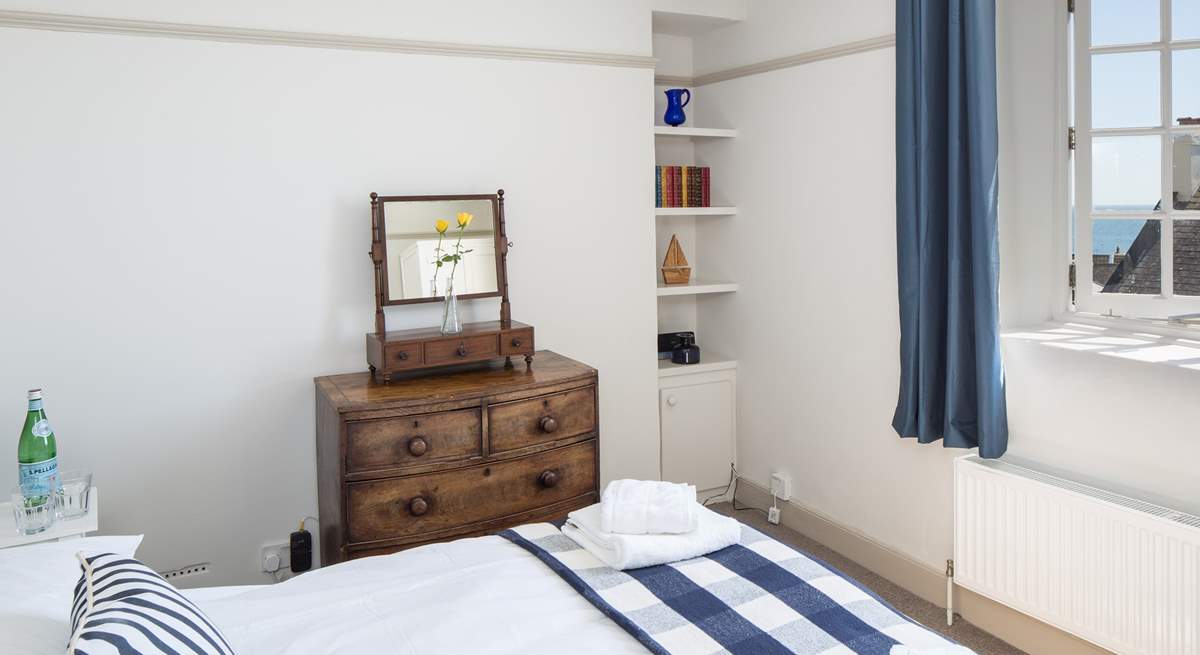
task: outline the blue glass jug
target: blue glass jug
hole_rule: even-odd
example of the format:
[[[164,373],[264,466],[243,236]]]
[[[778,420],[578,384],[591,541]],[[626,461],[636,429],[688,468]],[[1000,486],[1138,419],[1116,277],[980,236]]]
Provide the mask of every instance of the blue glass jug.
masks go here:
[[[690,101],[690,91],[687,89],[669,89],[665,91],[667,98],[667,107],[664,116],[664,121],[667,125],[674,126],[678,126],[684,123],[686,119],[683,109]]]

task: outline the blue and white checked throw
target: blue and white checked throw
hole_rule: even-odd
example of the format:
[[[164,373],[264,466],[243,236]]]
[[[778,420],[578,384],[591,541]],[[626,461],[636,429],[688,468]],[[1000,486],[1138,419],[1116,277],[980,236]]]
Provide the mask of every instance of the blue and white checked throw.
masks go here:
[[[661,655],[770,654],[834,655],[839,654],[888,655],[892,646],[900,644],[916,650],[949,648],[954,643],[903,616],[875,594],[828,566],[743,524],[740,543],[702,557],[674,563],[624,571],[611,569],[547,522],[505,530],[499,534],[529,551],[556,572],[583,596],[653,652]]]

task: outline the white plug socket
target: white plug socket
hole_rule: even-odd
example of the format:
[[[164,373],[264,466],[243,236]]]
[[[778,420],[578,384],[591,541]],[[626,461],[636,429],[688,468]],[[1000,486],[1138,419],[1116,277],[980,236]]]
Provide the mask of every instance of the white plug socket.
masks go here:
[[[792,495],[792,479],[789,474],[782,472],[775,472],[771,474],[770,483],[770,492],[777,498],[782,501],[789,501]]]
[[[261,550],[261,557],[262,571],[268,573],[274,573],[282,569],[286,569],[290,567],[290,548],[288,544],[281,544],[264,545]]]
[[[774,507],[768,508],[767,515],[767,519],[769,523],[777,525],[780,523],[780,508],[772,506]]]

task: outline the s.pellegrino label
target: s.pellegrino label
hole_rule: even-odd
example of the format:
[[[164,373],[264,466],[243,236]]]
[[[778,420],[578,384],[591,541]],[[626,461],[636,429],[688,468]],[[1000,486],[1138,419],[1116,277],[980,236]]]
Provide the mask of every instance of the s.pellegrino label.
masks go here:
[[[59,490],[60,484],[58,473],[56,440],[43,408],[42,393],[40,389],[35,389],[28,392],[28,413],[18,443],[18,455],[19,483],[27,499],[44,497]]]

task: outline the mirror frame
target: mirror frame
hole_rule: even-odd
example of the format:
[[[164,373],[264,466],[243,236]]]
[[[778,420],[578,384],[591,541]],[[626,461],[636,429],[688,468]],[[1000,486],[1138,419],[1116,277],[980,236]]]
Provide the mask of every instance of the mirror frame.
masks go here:
[[[388,286],[385,228],[385,204],[391,202],[420,202],[466,200],[488,200],[492,203],[497,275],[497,290],[493,292],[462,294],[459,299],[501,297],[501,323],[507,325],[511,323],[507,275],[507,256],[509,245],[505,229],[504,206],[504,190],[500,189],[493,194],[433,195],[401,196],[381,196],[374,192],[370,193],[371,205],[372,245],[369,255],[375,265],[376,333],[382,335],[386,332],[383,307],[421,303],[440,302],[443,298],[431,297],[393,300],[389,299]]]

